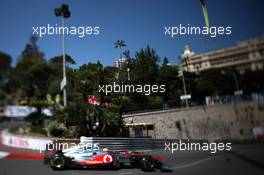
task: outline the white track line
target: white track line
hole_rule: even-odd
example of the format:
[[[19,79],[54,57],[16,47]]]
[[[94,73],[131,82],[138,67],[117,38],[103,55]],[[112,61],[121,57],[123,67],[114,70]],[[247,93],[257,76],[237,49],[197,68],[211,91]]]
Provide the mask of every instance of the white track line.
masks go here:
[[[2,159],[8,156],[10,154],[7,152],[0,151],[0,159]]]
[[[218,156],[213,156],[215,157],[210,157],[196,161],[188,164],[178,166],[174,167],[173,168],[173,169],[177,169],[186,168],[200,164],[204,162],[208,161],[217,157],[220,157]]]

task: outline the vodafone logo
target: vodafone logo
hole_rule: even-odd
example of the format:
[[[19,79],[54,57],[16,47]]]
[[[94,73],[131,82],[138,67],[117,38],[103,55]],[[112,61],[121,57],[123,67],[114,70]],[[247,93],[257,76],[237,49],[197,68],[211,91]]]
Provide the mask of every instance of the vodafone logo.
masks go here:
[[[111,155],[105,155],[103,158],[103,162],[106,163],[110,163],[114,160],[113,159]]]

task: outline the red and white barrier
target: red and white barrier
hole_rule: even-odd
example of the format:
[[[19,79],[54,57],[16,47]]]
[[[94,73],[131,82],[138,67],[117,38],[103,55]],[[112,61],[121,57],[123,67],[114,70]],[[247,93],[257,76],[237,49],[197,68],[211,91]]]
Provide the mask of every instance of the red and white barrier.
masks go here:
[[[1,132],[1,143],[4,145],[12,147],[28,149],[36,150],[41,151],[45,150],[46,144],[47,144],[53,141],[49,140],[51,139],[37,137],[33,137],[16,135],[10,133],[6,130],[5,130]]]
[[[0,151],[0,159],[2,159],[10,155],[9,154],[8,152]]]

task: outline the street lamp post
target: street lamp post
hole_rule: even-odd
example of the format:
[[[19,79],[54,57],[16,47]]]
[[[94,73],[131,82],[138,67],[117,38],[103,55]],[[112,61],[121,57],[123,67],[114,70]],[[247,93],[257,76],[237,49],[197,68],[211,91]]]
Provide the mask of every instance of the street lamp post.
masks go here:
[[[127,68],[127,71],[128,81],[130,81],[130,68]]]
[[[194,55],[194,51],[193,53],[188,45],[187,46],[186,44],[185,49],[183,53],[179,58],[180,59],[181,59],[180,67],[181,69],[182,75],[182,79],[183,85],[184,95],[181,96],[181,100],[185,100],[186,108],[190,107],[189,106],[188,99],[191,99],[191,95],[189,94],[188,96],[185,82],[184,72],[183,63],[188,71],[188,61],[190,57]]]
[[[63,62],[63,80],[64,84],[63,91],[63,97],[64,107],[68,106],[67,105],[67,94],[66,87],[67,83],[66,72],[66,68],[65,53],[65,36],[63,31],[62,36],[62,46]],[[62,26],[64,29],[64,17],[62,17]]]
[[[182,75],[183,87],[184,91],[184,95],[187,95],[186,84],[185,83],[184,72],[182,64],[181,66]],[[188,103],[188,99],[186,97],[185,101],[186,107],[187,109],[189,107]]]
[[[63,64],[63,79],[61,83],[61,91],[63,88],[63,97],[64,107],[68,106],[67,105],[67,93],[66,88],[67,82],[66,73],[66,69],[65,46],[65,42],[64,25],[64,18],[69,18],[71,14],[69,10],[69,9],[68,5],[62,4],[63,5],[59,8],[55,8],[55,16],[59,17],[60,15],[61,17],[62,29],[62,48]]]

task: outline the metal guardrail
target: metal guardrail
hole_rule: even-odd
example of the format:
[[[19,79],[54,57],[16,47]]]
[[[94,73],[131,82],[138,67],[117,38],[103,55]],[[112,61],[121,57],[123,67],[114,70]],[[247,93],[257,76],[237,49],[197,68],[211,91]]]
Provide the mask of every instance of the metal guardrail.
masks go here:
[[[231,142],[233,146],[234,145],[248,144],[257,143],[263,143],[263,140],[213,140],[209,140],[191,139],[193,140],[185,139],[162,139],[142,138],[114,138],[101,137],[103,138],[97,137],[92,137],[86,142],[89,143],[100,143],[101,147],[103,147],[107,148],[111,150],[139,150],[137,151],[160,149],[165,149],[167,144],[168,145],[175,144],[175,143],[179,144],[180,142],[183,143],[201,143],[199,144],[208,143],[226,143]]]
[[[82,141],[82,143],[98,143],[103,147],[107,148],[111,150],[146,150],[163,149],[169,144],[178,143],[182,142],[183,143],[191,143],[189,142],[199,143],[210,142],[207,140],[198,140],[178,139],[162,139],[142,138],[125,138],[107,137],[85,137],[85,140]],[[79,139],[82,140],[82,139],[83,138]]]
[[[90,138],[86,138],[86,140],[82,142],[85,143],[100,143],[101,146],[109,149],[116,150],[148,150],[157,149],[161,148],[164,144],[164,140],[153,139],[149,138],[124,138],[106,137],[88,137]]]

